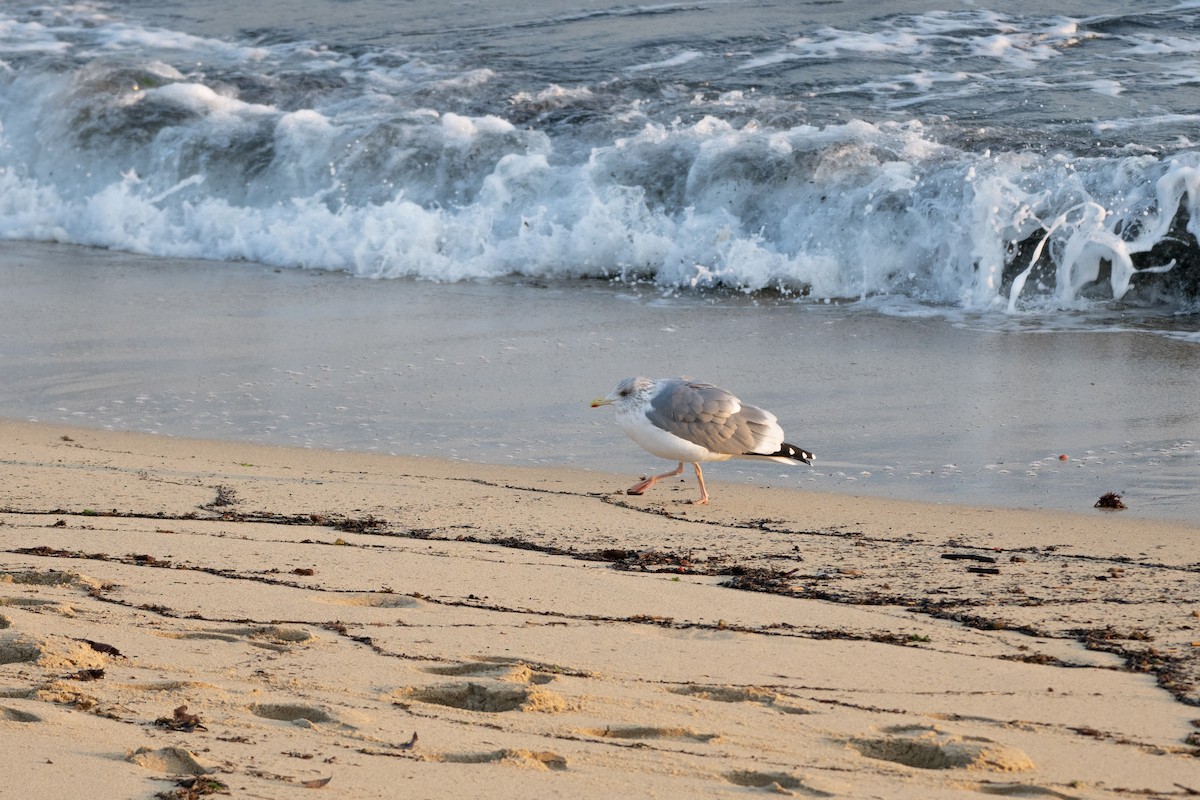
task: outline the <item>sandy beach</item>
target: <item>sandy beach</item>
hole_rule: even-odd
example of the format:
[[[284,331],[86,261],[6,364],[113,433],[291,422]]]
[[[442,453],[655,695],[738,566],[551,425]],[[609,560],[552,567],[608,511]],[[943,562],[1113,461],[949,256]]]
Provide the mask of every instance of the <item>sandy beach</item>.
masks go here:
[[[712,507],[687,506],[695,487],[681,480],[636,499],[620,493],[631,477],[553,467],[527,468],[181,439],[5,421],[0,424],[0,749],[7,758],[2,797],[184,797],[217,790],[244,797],[291,797],[304,786],[337,797],[674,797],[788,795],[807,797],[1181,797],[1200,792],[1198,527],[1100,512],[1076,515],[937,505],[711,482]]]
[[[870,798],[1179,798],[1200,796],[1200,191],[1198,17],[1193,2],[989,3],[893,0],[876,3],[389,2],[385,0],[127,0],[121,3],[4,3],[0,18],[0,799],[252,797],[436,798],[797,797]],[[707,381],[778,417],[788,444],[816,455],[801,465],[756,459],[711,464],[706,507],[689,473],[629,497],[637,476],[672,468],[639,448],[593,400],[634,375]]]

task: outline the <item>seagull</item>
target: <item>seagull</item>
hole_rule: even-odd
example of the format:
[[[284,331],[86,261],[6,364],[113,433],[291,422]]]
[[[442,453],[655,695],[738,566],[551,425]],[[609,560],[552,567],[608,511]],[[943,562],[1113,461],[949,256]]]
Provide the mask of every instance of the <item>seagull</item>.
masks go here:
[[[659,379],[633,377],[622,380],[610,394],[592,401],[591,408],[614,404],[616,422],[623,432],[650,453],[661,458],[679,462],[676,470],[644,479],[627,490],[627,494],[640,495],[661,479],[681,475],[687,462],[693,465],[699,484],[700,496],[696,504],[708,504],[709,500],[700,465],[701,461],[723,461],[733,458],[766,459],[787,464],[812,463],[813,454],[784,441],[784,433],[774,414],[741,401],[732,394],[711,384],[681,379]]]

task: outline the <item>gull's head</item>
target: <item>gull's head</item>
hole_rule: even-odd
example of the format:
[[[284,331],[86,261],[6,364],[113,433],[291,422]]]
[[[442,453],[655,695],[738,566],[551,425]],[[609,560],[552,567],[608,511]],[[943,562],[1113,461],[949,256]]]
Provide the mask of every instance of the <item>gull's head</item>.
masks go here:
[[[592,408],[613,404],[624,406],[639,404],[655,389],[655,380],[644,377],[631,377],[622,380],[611,393],[604,397],[597,398],[590,403]]]

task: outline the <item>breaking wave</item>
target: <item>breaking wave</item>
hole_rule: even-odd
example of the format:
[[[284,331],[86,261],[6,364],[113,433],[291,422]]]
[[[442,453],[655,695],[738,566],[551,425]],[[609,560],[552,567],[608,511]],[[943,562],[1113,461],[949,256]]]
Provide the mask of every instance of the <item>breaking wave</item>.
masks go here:
[[[651,281],[666,288],[771,291],[819,299],[892,295],[968,309],[1060,308],[1100,301],[1187,304],[1195,297],[1200,276],[1200,154],[1185,141],[1067,150],[993,133],[986,142],[945,117],[827,120],[805,118],[801,98],[738,88],[711,89],[648,78],[657,69],[689,69],[707,55],[693,46],[658,62],[631,65],[607,79],[567,88],[493,68],[436,63],[393,48],[332,48],[309,42],[228,42],[148,27],[83,7],[0,17],[0,237],[68,242],[149,254],[335,270],[373,278],[414,277],[448,282],[516,275]],[[912,31],[890,31],[866,41],[829,30],[794,42],[784,51],[747,57],[740,72],[819,54],[889,48],[890,56],[929,59],[928,42]],[[1059,21],[1054,36],[1032,37],[1013,68],[1034,71],[1079,31]],[[1013,46],[980,39],[970,53]],[[1123,122],[1095,123],[1112,134]],[[1093,90],[1115,91],[1099,78]]]

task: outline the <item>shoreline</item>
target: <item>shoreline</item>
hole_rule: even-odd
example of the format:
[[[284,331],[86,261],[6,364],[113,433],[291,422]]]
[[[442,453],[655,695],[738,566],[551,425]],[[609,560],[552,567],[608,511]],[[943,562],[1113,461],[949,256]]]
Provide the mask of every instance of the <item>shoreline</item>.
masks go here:
[[[713,506],[685,506],[695,487],[681,481],[634,499],[620,494],[629,477],[557,467],[518,467],[172,438],[0,420],[0,534],[6,543],[0,574],[0,739],[36,799],[59,796],[82,775],[106,796],[142,796],[162,788],[170,775],[204,771],[233,790],[280,798],[315,780],[342,797],[387,796],[401,779],[418,796],[470,791],[485,780],[497,796],[606,794],[635,784],[648,793],[713,797],[765,788],[806,796],[964,797],[982,792],[1104,798],[1175,792],[1194,781],[1200,612],[1195,590],[1200,527],[1101,513],[1090,515],[966,508],[712,482]]]
[[[808,305],[754,298],[665,297],[654,287],[614,287],[600,282],[508,281],[444,284],[405,280],[369,281],[340,274],[142,256],[71,246],[7,241],[0,249],[0,374],[0,409],[11,418],[192,437],[556,468],[562,466],[629,474],[660,467],[588,403],[628,374],[687,375],[727,387],[745,400],[777,413],[789,438],[818,456],[813,468],[786,469],[736,462],[714,468],[711,477],[753,485],[956,503],[1090,512],[1098,497],[1113,490],[1125,496],[1128,516],[1200,522],[1200,497],[1192,489],[1200,474],[1194,419],[1178,401],[1200,391],[1193,344],[1135,331],[1037,333],[1010,319],[998,330],[985,320],[896,318],[861,309]],[[472,310],[468,323],[450,324],[465,307]]]

